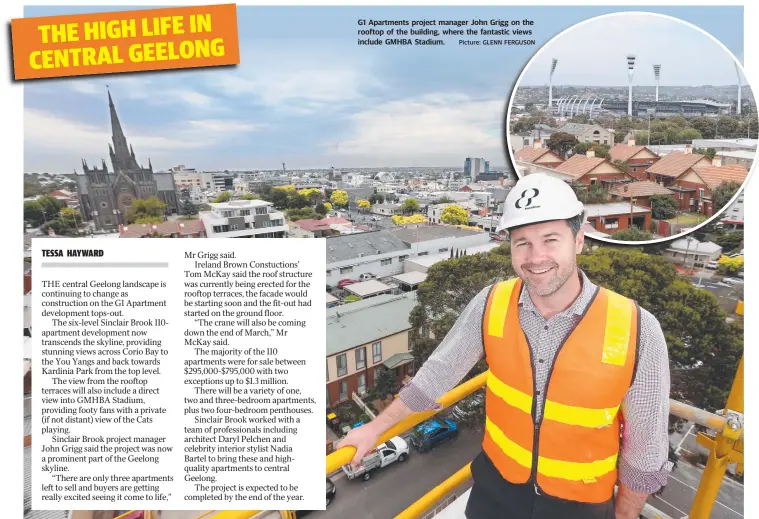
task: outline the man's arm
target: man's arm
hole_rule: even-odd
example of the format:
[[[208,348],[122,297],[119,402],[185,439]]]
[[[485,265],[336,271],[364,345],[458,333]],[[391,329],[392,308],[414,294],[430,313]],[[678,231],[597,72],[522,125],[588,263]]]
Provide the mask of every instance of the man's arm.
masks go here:
[[[624,399],[622,406],[624,421],[623,436],[620,456],[619,485],[615,506],[617,519],[638,519],[648,496],[666,484],[671,465],[668,460],[669,450],[669,400],[670,382],[669,361],[665,339],[658,320],[647,311],[641,308],[641,328],[638,367],[634,382]]]
[[[407,386],[402,389],[396,399],[372,421],[352,431],[337,445],[337,449],[350,445],[357,448],[352,463],[355,467],[376,444],[382,433],[412,414],[434,408],[438,405],[435,401],[459,383],[483,355],[482,330],[482,317],[490,287],[486,287],[470,301],[449,332]]]

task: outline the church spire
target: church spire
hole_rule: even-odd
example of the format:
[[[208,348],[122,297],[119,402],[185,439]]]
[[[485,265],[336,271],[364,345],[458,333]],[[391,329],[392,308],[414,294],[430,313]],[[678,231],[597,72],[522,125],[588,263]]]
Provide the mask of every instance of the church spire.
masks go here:
[[[127,169],[131,154],[116,111],[110,91],[108,89],[108,97],[112,131],[112,139],[114,152],[113,157],[117,159],[117,164],[113,164],[115,170],[120,169],[119,166]]]

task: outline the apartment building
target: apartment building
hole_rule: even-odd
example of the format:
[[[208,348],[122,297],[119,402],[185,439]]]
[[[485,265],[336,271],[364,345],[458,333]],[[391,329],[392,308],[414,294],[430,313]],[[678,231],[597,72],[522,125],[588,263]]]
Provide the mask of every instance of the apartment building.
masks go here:
[[[205,229],[208,238],[281,238],[286,236],[288,229],[283,213],[275,209],[272,203],[261,200],[237,200],[228,202],[211,204],[212,211],[203,212],[199,215]]]
[[[413,359],[410,349],[408,333],[410,329],[409,316],[417,302],[409,293],[401,295],[382,295],[348,304],[327,309],[327,327],[326,387],[327,407],[349,400],[354,392],[360,396],[373,386],[377,370],[383,368],[394,370],[398,383],[414,372]]]

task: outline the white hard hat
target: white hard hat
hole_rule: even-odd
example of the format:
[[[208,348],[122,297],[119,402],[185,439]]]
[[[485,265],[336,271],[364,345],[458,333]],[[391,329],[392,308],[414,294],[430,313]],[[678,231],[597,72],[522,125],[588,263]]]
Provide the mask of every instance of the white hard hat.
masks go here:
[[[555,220],[565,220],[579,215],[583,210],[583,205],[578,199],[572,187],[563,180],[545,173],[536,173],[526,175],[517,182],[506,198],[504,205],[504,211],[497,232],[519,226]]]

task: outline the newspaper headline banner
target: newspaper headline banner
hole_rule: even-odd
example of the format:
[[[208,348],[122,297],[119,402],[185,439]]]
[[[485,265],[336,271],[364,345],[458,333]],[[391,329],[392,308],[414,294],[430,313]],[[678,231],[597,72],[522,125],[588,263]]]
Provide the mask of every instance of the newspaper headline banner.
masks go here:
[[[139,10],[86,14],[13,19],[11,23],[15,80],[90,75],[233,65],[240,64],[236,4],[215,5]]]

